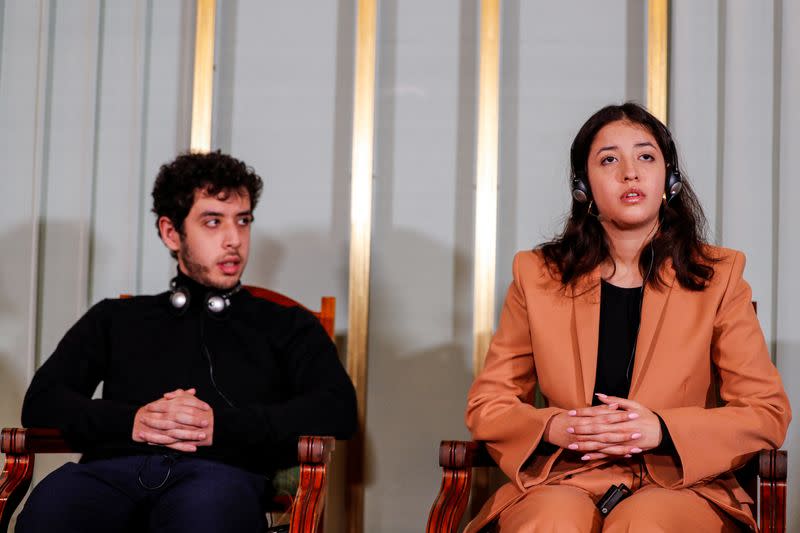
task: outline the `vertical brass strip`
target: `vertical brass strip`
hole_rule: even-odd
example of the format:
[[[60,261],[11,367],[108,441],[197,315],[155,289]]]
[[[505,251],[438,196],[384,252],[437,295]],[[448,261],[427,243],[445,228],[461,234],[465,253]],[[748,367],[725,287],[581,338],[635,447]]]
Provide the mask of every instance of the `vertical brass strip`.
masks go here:
[[[195,152],[210,152],[212,110],[215,33],[216,0],[197,0],[196,7],[195,50],[192,115],[190,151]]]
[[[666,125],[668,118],[668,79],[669,27],[669,0],[648,0],[647,21],[647,106],[650,112]]]
[[[374,113],[377,0],[358,0],[357,14],[352,153],[351,211],[348,309],[349,319],[347,341],[347,369],[357,392],[359,431],[348,444],[347,485],[345,501],[348,533],[359,533],[363,532],[364,468],[364,452],[366,413],[368,308],[369,300],[373,159]]]
[[[481,0],[478,124],[476,175],[475,235],[473,330],[473,367],[476,374],[482,369],[486,352],[493,332],[496,248],[498,152],[499,112],[499,32],[500,0]]]

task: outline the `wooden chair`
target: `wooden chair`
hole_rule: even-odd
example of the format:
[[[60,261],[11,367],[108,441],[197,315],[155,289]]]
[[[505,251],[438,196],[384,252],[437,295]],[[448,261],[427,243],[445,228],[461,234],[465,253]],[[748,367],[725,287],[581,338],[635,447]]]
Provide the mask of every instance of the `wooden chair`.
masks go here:
[[[0,434],[0,452],[6,455],[5,464],[0,479],[0,533],[6,533],[12,515],[30,487],[36,453],[75,453],[62,437],[59,430],[47,428],[4,428]],[[298,439],[298,473],[289,477],[297,477],[297,488],[294,498],[276,497],[272,510],[291,512],[289,527],[290,533],[315,533],[321,531],[320,522],[325,502],[328,467],[335,442],[333,437],[303,436]],[[311,311],[319,320],[330,337],[334,338],[335,297],[322,297],[320,312]],[[288,307],[303,306],[285,295],[258,287],[244,286],[252,295]]]
[[[426,532],[431,533],[455,533],[469,501],[472,484],[473,468],[484,467],[497,468],[497,464],[488,453],[484,444],[478,441],[442,441],[439,450],[439,463],[443,470],[443,477],[440,490],[430,512]],[[743,467],[735,472],[738,482],[746,491],[756,504],[759,529],[763,533],[784,533],[786,529],[786,503],[787,451],[772,449],[760,451]],[[477,510],[485,502],[474,499],[472,508]],[[717,402],[721,403],[718,390],[716,390]],[[757,304],[754,300],[751,304],[757,312]],[[483,499],[489,495],[480,495]]]

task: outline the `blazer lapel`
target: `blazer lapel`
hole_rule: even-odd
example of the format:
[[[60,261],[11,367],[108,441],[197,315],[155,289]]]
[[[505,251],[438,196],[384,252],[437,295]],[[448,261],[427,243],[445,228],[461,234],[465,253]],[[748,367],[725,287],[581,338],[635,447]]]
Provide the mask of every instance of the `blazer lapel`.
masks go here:
[[[633,398],[641,385],[642,376],[644,375],[655,350],[656,345],[655,341],[662,328],[665,308],[675,281],[675,274],[671,261],[667,259],[662,268],[661,275],[664,285],[654,289],[650,285],[646,286],[644,291],[639,331],[637,341],[630,391],[628,397]]]
[[[576,337],[580,360],[578,366],[582,377],[584,398],[587,406],[591,405],[596,376],[600,310],[600,271],[598,267],[592,272],[572,288],[573,316],[572,326],[574,338]]]

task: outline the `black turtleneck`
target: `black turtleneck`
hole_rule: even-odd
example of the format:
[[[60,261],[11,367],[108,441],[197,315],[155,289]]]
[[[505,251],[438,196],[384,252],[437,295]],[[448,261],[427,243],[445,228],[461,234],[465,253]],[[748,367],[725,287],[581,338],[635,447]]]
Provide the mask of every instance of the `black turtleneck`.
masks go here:
[[[207,295],[218,293],[179,273],[176,284],[188,290],[190,303],[179,311],[169,303],[170,292],[126,299],[106,299],[95,305],[69,330],[51,356],[36,373],[26,395],[21,418],[25,427],[57,427],[78,451],[84,452],[84,460],[142,453],[163,453],[165,448],[132,442],[133,419],[138,408],[161,397],[166,391],[195,387],[199,398],[209,404],[214,412],[213,446],[200,448],[192,455],[220,460],[258,472],[267,472],[295,460],[297,436],[305,434],[330,435],[347,439],[356,428],[356,409],[354,389],[337,356],[336,349],[319,322],[302,308],[286,308],[239,291],[230,296],[230,305],[221,315],[212,315],[204,309]],[[104,383],[102,400],[90,398],[100,382]]]

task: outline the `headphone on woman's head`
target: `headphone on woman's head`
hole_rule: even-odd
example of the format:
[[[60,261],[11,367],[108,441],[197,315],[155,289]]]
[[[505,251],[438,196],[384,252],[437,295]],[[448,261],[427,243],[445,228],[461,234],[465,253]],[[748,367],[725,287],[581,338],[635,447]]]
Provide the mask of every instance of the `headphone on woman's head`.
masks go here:
[[[220,294],[212,291],[206,294],[204,301],[204,306],[207,312],[212,316],[221,316],[231,305],[230,298],[241,290],[242,286],[240,281],[233,288],[226,292]],[[188,309],[191,302],[191,296],[190,291],[183,286],[177,284],[178,277],[174,277],[170,283],[170,289],[171,293],[169,299],[171,306],[181,315]]]
[[[683,187],[682,178],[678,166],[678,160],[676,147],[669,130],[664,126],[662,126],[664,135],[668,142],[668,149],[671,153],[665,159],[670,162],[667,165],[667,176],[665,181],[664,198],[668,203],[679,194]],[[574,145],[571,149],[570,157],[573,173],[571,180],[571,194],[573,199],[579,203],[586,203],[593,199],[589,185],[588,177],[584,171],[578,171],[585,165],[580,162],[575,161]]]

